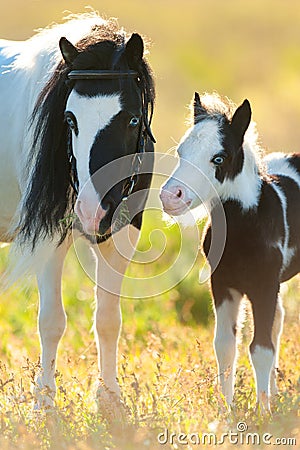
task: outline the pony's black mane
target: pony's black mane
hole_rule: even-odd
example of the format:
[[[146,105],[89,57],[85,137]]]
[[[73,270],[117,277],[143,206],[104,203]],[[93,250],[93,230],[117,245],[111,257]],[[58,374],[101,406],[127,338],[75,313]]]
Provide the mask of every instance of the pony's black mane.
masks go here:
[[[114,69],[116,62],[120,61],[127,37],[126,33],[119,28],[116,20],[110,19],[102,25],[95,25],[92,29],[90,34],[77,43],[76,47],[80,52],[70,68],[63,60],[58,65],[52,76],[41,92],[34,108],[30,126],[34,127],[33,140],[33,147],[28,162],[29,168],[35,160],[35,164],[21,213],[21,217],[18,227],[18,236],[21,243],[30,242],[34,248],[39,238],[53,237],[57,233],[60,237],[60,243],[66,237],[69,227],[65,218],[73,214],[76,197],[71,186],[71,177],[70,164],[67,153],[68,137],[67,125],[64,119],[64,112],[68,96],[73,86],[72,82],[68,80],[68,75],[71,70],[108,69]],[[155,94],[152,73],[148,64],[144,59],[133,69],[138,71],[144,97],[145,107],[152,114]]]

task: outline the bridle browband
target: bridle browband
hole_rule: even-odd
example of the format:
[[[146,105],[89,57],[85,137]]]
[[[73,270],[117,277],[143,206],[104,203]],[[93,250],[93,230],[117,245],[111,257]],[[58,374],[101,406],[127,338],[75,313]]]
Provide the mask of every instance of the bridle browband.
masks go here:
[[[107,79],[130,78],[139,78],[138,72],[130,70],[129,71],[105,70],[72,70],[68,75],[69,80],[88,80]]]
[[[145,89],[142,89],[142,119],[140,127],[137,148],[133,158],[131,175],[128,182],[124,187],[123,192],[122,201],[126,201],[129,196],[132,193],[137,181],[137,177],[140,171],[142,163],[142,159],[141,155],[145,153],[145,146],[148,136],[154,144],[156,142],[150,127],[151,126],[153,111],[153,104],[151,103],[150,117],[148,121],[148,102],[145,102]],[[140,79],[140,74],[136,71],[130,70],[126,71],[112,70],[73,70],[67,75],[68,81],[79,80],[108,80],[124,78],[125,79],[131,78]],[[67,150],[71,171],[71,178],[70,183],[76,195],[78,195],[79,189],[79,183],[76,165],[76,159],[73,152],[72,143],[72,136],[70,130],[68,133]],[[97,237],[97,244],[105,241],[110,237],[112,233],[108,233]]]

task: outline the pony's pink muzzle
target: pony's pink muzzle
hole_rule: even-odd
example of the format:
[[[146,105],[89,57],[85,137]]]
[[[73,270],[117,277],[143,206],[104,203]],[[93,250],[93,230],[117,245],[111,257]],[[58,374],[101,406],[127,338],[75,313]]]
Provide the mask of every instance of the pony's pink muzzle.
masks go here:
[[[82,225],[84,232],[91,235],[94,235],[99,232],[99,228],[101,220],[105,217],[107,211],[102,208],[100,204],[98,204],[97,208],[93,208],[87,203],[81,200],[77,199],[74,210],[80,221]]]

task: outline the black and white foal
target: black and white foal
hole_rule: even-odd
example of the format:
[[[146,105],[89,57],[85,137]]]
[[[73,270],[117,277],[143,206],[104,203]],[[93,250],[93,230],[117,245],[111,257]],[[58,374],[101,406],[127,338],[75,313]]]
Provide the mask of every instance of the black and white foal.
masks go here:
[[[144,47],[142,38],[137,34],[127,35],[114,20],[105,21],[95,13],[81,15],[59,25],[45,29],[25,42],[0,41],[0,132],[2,137],[0,144],[0,241],[17,243],[18,252],[17,273],[30,266],[36,271],[40,296],[39,329],[42,350],[41,371],[36,381],[37,407],[52,405],[55,392],[55,374],[57,347],[66,327],[66,317],[62,303],[61,282],[63,262],[72,240],[67,218],[77,213],[77,224],[91,244],[97,258],[95,332],[99,358],[99,368],[102,379],[99,388],[100,398],[103,385],[119,397],[120,392],[117,380],[117,347],[121,321],[119,297],[123,276],[133,254],[141,226],[143,211],[151,181],[152,157],[145,168],[141,153],[153,154],[153,140],[150,125],[154,99],[154,87],[151,71],[143,56]],[[130,194],[139,193],[131,210],[126,210],[127,221],[119,220],[116,211]],[[132,163],[116,163],[120,158],[128,156]]]
[[[276,394],[276,369],[278,362],[279,343],[284,314],[279,294],[280,284],[297,274],[300,269],[300,242],[298,233],[300,228],[300,155],[272,154],[262,159],[254,126],[251,122],[251,108],[247,99],[237,109],[228,101],[223,101],[216,95],[205,94],[202,98],[196,92],[194,100],[194,124],[182,139],[178,147],[179,161],[178,167],[162,189],[161,198],[164,209],[169,215],[179,215],[199,204],[200,200],[210,209],[211,221],[204,239],[204,253],[208,256],[215,219],[215,200],[218,195],[224,209],[227,225],[226,243],[219,264],[211,275],[211,287],[215,305],[216,324],[214,345],[222,390],[229,405],[233,401],[236,360],[236,331],[239,309],[242,297],[247,296],[251,303],[254,321],[254,337],[249,349],[256,378],[257,400],[265,409],[270,409],[270,396]]]

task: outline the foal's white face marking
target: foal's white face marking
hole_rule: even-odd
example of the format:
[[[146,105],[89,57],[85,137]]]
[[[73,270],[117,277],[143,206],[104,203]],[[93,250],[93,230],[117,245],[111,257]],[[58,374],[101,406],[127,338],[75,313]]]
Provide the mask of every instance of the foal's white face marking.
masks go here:
[[[177,167],[171,177],[162,188],[161,199],[165,210],[168,214],[177,215],[186,212],[188,206],[192,209],[203,203],[208,206],[212,200],[219,197],[222,201],[235,200],[240,202],[242,209],[246,210],[257,205],[259,200],[261,181],[257,169],[255,155],[250,145],[247,141],[247,133],[245,137],[243,146],[244,154],[243,170],[232,179],[226,177],[221,183],[216,176],[216,166],[212,161],[213,157],[225,150],[222,140],[222,124],[214,117],[200,121],[188,130],[179,144],[178,153],[180,159]]]
[[[214,155],[220,152],[223,148],[221,140],[220,127],[218,121],[209,119],[198,123],[188,130],[181,140],[177,151],[180,158],[178,165],[174,172],[162,189],[167,191],[177,186],[184,184],[186,200],[191,201],[190,207],[193,208],[212,199],[216,194],[216,189],[222,184],[215,178],[215,167],[211,160]],[[182,205],[182,212],[184,212],[184,205]],[[171,213],[173,211],[166,211]]]
[[[77,121],[78,127],[78,134],[72,133],[72,138],[73,152],[76,159],[77,172],[79,181],[80,191],[75,207],[75,211],[78,215],[82,223],[85,232],[92,234],[98,230],[100,221],[104,216],[105,212],[100,206],[100,199],[91,181],[89,165],[90,161],[90,152],[96,137],[100,131],[104,130],[111,122],[114,117],[121,111],[121,105],[120,94],[106,95],[99,95],[91,97],[83,96],[79,95],[76,91],[72,91],[67,101],[66,110],[73,113]]]

